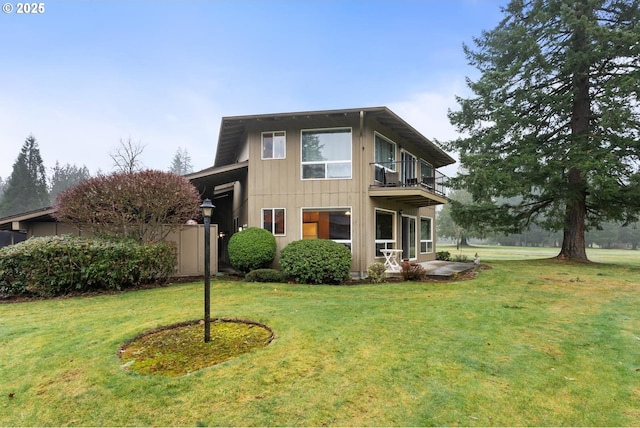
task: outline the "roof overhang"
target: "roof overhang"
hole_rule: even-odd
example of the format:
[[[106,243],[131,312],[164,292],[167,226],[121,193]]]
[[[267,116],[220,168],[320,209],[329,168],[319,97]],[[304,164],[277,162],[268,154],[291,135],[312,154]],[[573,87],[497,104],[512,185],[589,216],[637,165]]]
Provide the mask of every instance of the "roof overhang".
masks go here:
[[[221,166],[235,163],[249,124],[258,122],[271,123],[299,118],[329,117],[333,118],[342,116],[363,114],[368,117],[372,117],[381,125],[391,130],[414,146],[419,147],[429,155],[429,161],[434,167],[438,168],[455,163],[455,160],[437,145],[428,139],[392,111],[386,107],[372,107],[366,108],[330,110],[284,113],[226,117],[222,118],[218,142],[216,151],[215,166]]]
[[[215,187],[241,180],[247,176],[248,170],[248,161],[217,167],[212,167],[193,173],[183,176],[190,181],[199,191],[203,198],[213,198]]]

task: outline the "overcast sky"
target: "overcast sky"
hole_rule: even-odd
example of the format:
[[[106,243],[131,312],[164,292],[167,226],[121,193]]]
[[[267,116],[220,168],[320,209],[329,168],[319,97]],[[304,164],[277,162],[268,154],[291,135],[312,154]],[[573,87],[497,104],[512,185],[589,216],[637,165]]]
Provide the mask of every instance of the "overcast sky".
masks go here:
[[[110,156],[118,147],[121,139],[145,145],[142,160],[144,167],[167,170],[178,147],[188,150],[196,171],[213,165],[221,117],[226,116],[331,109],[388,106],[427,137],[445,141],[456,136],[446,116],[448,108],[457,109],[454,95],[468,95],[464,77],[476,77],[476,71],[466,62],[461,45],[498,25],[506,0],[392,0],[186,1],[164,0],[156,1],[44,0],[43,14],[17,14],[17,1],[7,0],[14,10],[0,15],[0,177],[7,179],[24,141],[30,133],[37,139],[47,172],[56,162],[87,166],[92,174],[114,170]]]

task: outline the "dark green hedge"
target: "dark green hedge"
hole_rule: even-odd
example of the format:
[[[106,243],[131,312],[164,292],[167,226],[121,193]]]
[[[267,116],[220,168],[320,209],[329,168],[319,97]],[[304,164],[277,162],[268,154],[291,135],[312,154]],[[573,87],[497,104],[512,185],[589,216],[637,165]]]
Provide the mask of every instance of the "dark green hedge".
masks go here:
[[[255,227],[251,227],[235,234],[230,238],[228,246],[228,252],[231,265],[240,272],[246,273],[256,269],[269,267],[274,259],[276,254],[276,243],[275,238],[272,233],[264,229]]]
[[[345,245],[329,240],[300,240],[289,243],[280,253],[280,261],[284,274],[292,278],[297,282],[309,284],[340,284],[346,281],[350,275],[352,260],[351,252]]]
[[[167,243],[153,244],[141,244],[131,241],[117,241],[67,236],[51,236],[53,237],[32,238],[18,244],[0,249],[0,295],[23,295],[54,296],[77,292],[100,290],[119,290],[146,284],[166,282],[175,272],[176,250],[174,246]]]
[[[274,269],[257,269],[250,272],[245,275],[245,281],[250,282],[278,283],[281,283],[285,281],[284,273]]]

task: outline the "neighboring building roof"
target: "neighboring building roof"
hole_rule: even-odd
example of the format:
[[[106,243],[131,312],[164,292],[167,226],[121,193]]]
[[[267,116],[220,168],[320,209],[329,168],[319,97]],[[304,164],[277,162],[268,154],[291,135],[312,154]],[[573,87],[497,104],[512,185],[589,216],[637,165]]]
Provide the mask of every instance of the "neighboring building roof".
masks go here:
[[[0,218],[0,230],[22,230],[21,223],[33,221],[39,221],[50,222],[55,221],[52,216],[54,212],[54,207],[46,207],[44,208]]]
[[[247,124],[253,122],[276,122],[280,120],[302,117],[306,118],[323,116],[334,117],[364,112],[368,117],[373,116],[378,123],[390,129],[405,139],[423,148],[430,156],[429,161],[437,168],[455,163],[454,159],[397,115],[386,107],[372,107],[366,108],[299,112],[226,117],[222,118],[214,166],[219,167],[236,163],[246,132]]]

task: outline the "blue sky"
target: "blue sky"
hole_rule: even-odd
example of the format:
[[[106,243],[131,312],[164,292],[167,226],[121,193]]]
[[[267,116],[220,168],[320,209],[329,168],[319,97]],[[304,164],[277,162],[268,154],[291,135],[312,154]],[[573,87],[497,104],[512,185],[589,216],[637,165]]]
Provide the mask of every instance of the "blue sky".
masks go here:
[[[167,170],[178,147],[189,151],[195,171],[213,165],[221,116],[226,116],[359,107],[388,106],[427,137],[445,141],[456,136],[446,117],[448,108],[456,109],[455,95],[468,95],[464,77],[477,75],[465,60],[461,45],[498,25],[505,0],[398,0],[246,1],[242,0],[186,1],[164,0],[155,1],[44,0],[45,13],[24,15],[14,12],[0,14],[0,145],[0,177],[6,180],[28,134],[36,136],[47,169],[57,162],[88,166],[91,173],[112,171],[113,163],[109,156],[124,139],[145,145],[142,160],[145,167]]]

